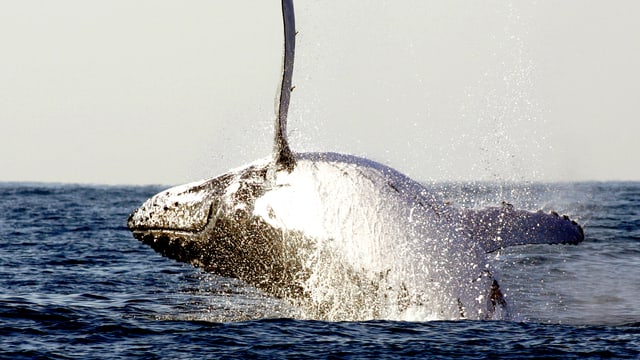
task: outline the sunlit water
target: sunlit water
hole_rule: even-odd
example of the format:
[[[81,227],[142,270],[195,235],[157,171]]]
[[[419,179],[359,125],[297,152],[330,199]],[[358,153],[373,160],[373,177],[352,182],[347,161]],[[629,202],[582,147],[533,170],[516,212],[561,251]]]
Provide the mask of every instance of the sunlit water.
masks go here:
[[[167,259],[133,239],[124,225],[129,212],[162,187],[113,187],[25,184],[0,184],[0,358],[99,358],[122,357],[166,358],[243,357],[355,357],[359,358],[480,356],[527,357],[600,357],[637,358],[640,352],[640,183],[580,183],[553,185],[435,184],[434,189],[450,200],[468,206],[494,205],[504,199],[519,207],[553,209],[569,214],[585,225],[586,240],[578,246],[527,246],[511,248],[490,255],[493,267],[512,308],[514,321],[466,321],[404,322],[377,320],[366,322],[328,322],[311,320],[284,302],[269,298],[236,280],[217,277]]]

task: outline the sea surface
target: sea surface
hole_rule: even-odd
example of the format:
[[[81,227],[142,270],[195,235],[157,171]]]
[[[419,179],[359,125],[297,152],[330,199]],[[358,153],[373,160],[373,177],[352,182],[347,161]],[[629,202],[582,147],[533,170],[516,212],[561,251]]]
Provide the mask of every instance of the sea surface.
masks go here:
[[[640,358],[640,183],[599,183],[527,184],[432,184],[442,196],[465,206],[480,206],[506,200],[519,207],[553,209],[570,215],[585,226],[586,240],[578,246],[529,245],[503,250],[490,255],[493,268],[512,307],[513,319],[506,321],[459,321],[405,322],[377,319],[361,322],[329,322],[306,319],[284,302],[269,298],[239,281],[209,274],[162,257],[133,238],[126,227],[127,216],[134,208],[164,187],[122,187],[13,183],[0,183],[0,359],[11,359],[210,358],[478,358]]]

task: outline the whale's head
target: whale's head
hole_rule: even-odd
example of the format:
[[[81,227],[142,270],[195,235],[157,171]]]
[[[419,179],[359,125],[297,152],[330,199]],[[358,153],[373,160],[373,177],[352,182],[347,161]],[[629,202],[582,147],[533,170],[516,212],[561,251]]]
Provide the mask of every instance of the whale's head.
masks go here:
[[[255,200],[268,191],[268,164],[256,163],[210,179],[174,187],[159,193],[150,198],[130,214],[127,225],[134,237],[166,257],[193,265],[219,275],[241,279],[279,297],[294,296],[301,291],[292,274],[301,274],[301,265],[291,260],[297,258],[293,255],[288,257],[281,255],[296,249],[290,249],[282,240],[282,231],[269,225],[260,217],[253,214]]]
[[[225,192],[233,180],[233,175],[226,174],[215,178],[173,187],[157,194],[150,198],[130,214],[127,224],[129,229],[137,239],[151,247],[162,255],[179,261],[191,263],[197,266],[204,266],[200,257],[204,238],[207,231],[215,228],[218,216],[222,209],[222,202]]]
[[[127,223],[129,228],[136,237],[168,235],[181,233],[188,234],[196,234],[202,231],[209,224],[216,212],[221,193],[228,183],[228,178],[216,178],[209,180],[191,183],[174,187],[157,194],[146,201],[130,215]]]

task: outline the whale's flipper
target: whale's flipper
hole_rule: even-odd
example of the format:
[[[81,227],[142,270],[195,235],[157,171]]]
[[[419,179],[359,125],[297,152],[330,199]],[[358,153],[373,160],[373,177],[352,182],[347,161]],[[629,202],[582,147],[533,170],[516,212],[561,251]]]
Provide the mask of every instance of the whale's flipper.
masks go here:
[[[492,207],[480,210],[463,210],[462,217],[463,228],[467,231],[470,237],[480,244],[487,253],[511,246],[530,244],[578,244],[584,240],[584,233],[581,226],[566,216],[560,216],[556,212],[546,213],[541,211],[535,212],[514,209],[512,205],[504,203],[502,207]]]
[[[284,50],[282,72],[279,91],[277,95],[276,104],[275,136],[274,141],[274,158],[277,170],[282,169],[291,172],[296,164],[294,156],[288,144],[286,126],[291,93],[293,89],[292,80],[295,50],[295,20],[293,4],[293,0],[282,0],[283,30],[284,28]]]

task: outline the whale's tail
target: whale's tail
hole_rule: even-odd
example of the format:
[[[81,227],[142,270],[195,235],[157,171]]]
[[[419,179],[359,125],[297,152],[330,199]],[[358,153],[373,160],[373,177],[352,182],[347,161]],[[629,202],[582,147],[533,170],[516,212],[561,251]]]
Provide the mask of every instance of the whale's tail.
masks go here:
[[[276,101],[276,113],[274,143],[274,161],[277,170],[283,169],[288,171],[292,171],[296,163],[295,158],[288,144],[286,125],[291,93],[293,89],[292,80],[295,50],[295,19],[293,5],[293,0],[282,0],[283,30],[284,28],[284,50],[282,70],[280,86]]]
[[[505,203],[500,207],[492,207],[480,210],[462,210],[463,227],[470,237],[480,244],[487,253],[511,246],[530,244],[578,244],[584,240],[584,232],[582,227],[566,215],[560,216],[557,212],[545,213],[541,211],[531,212],[524,210],[516,210],[511,204]]]

